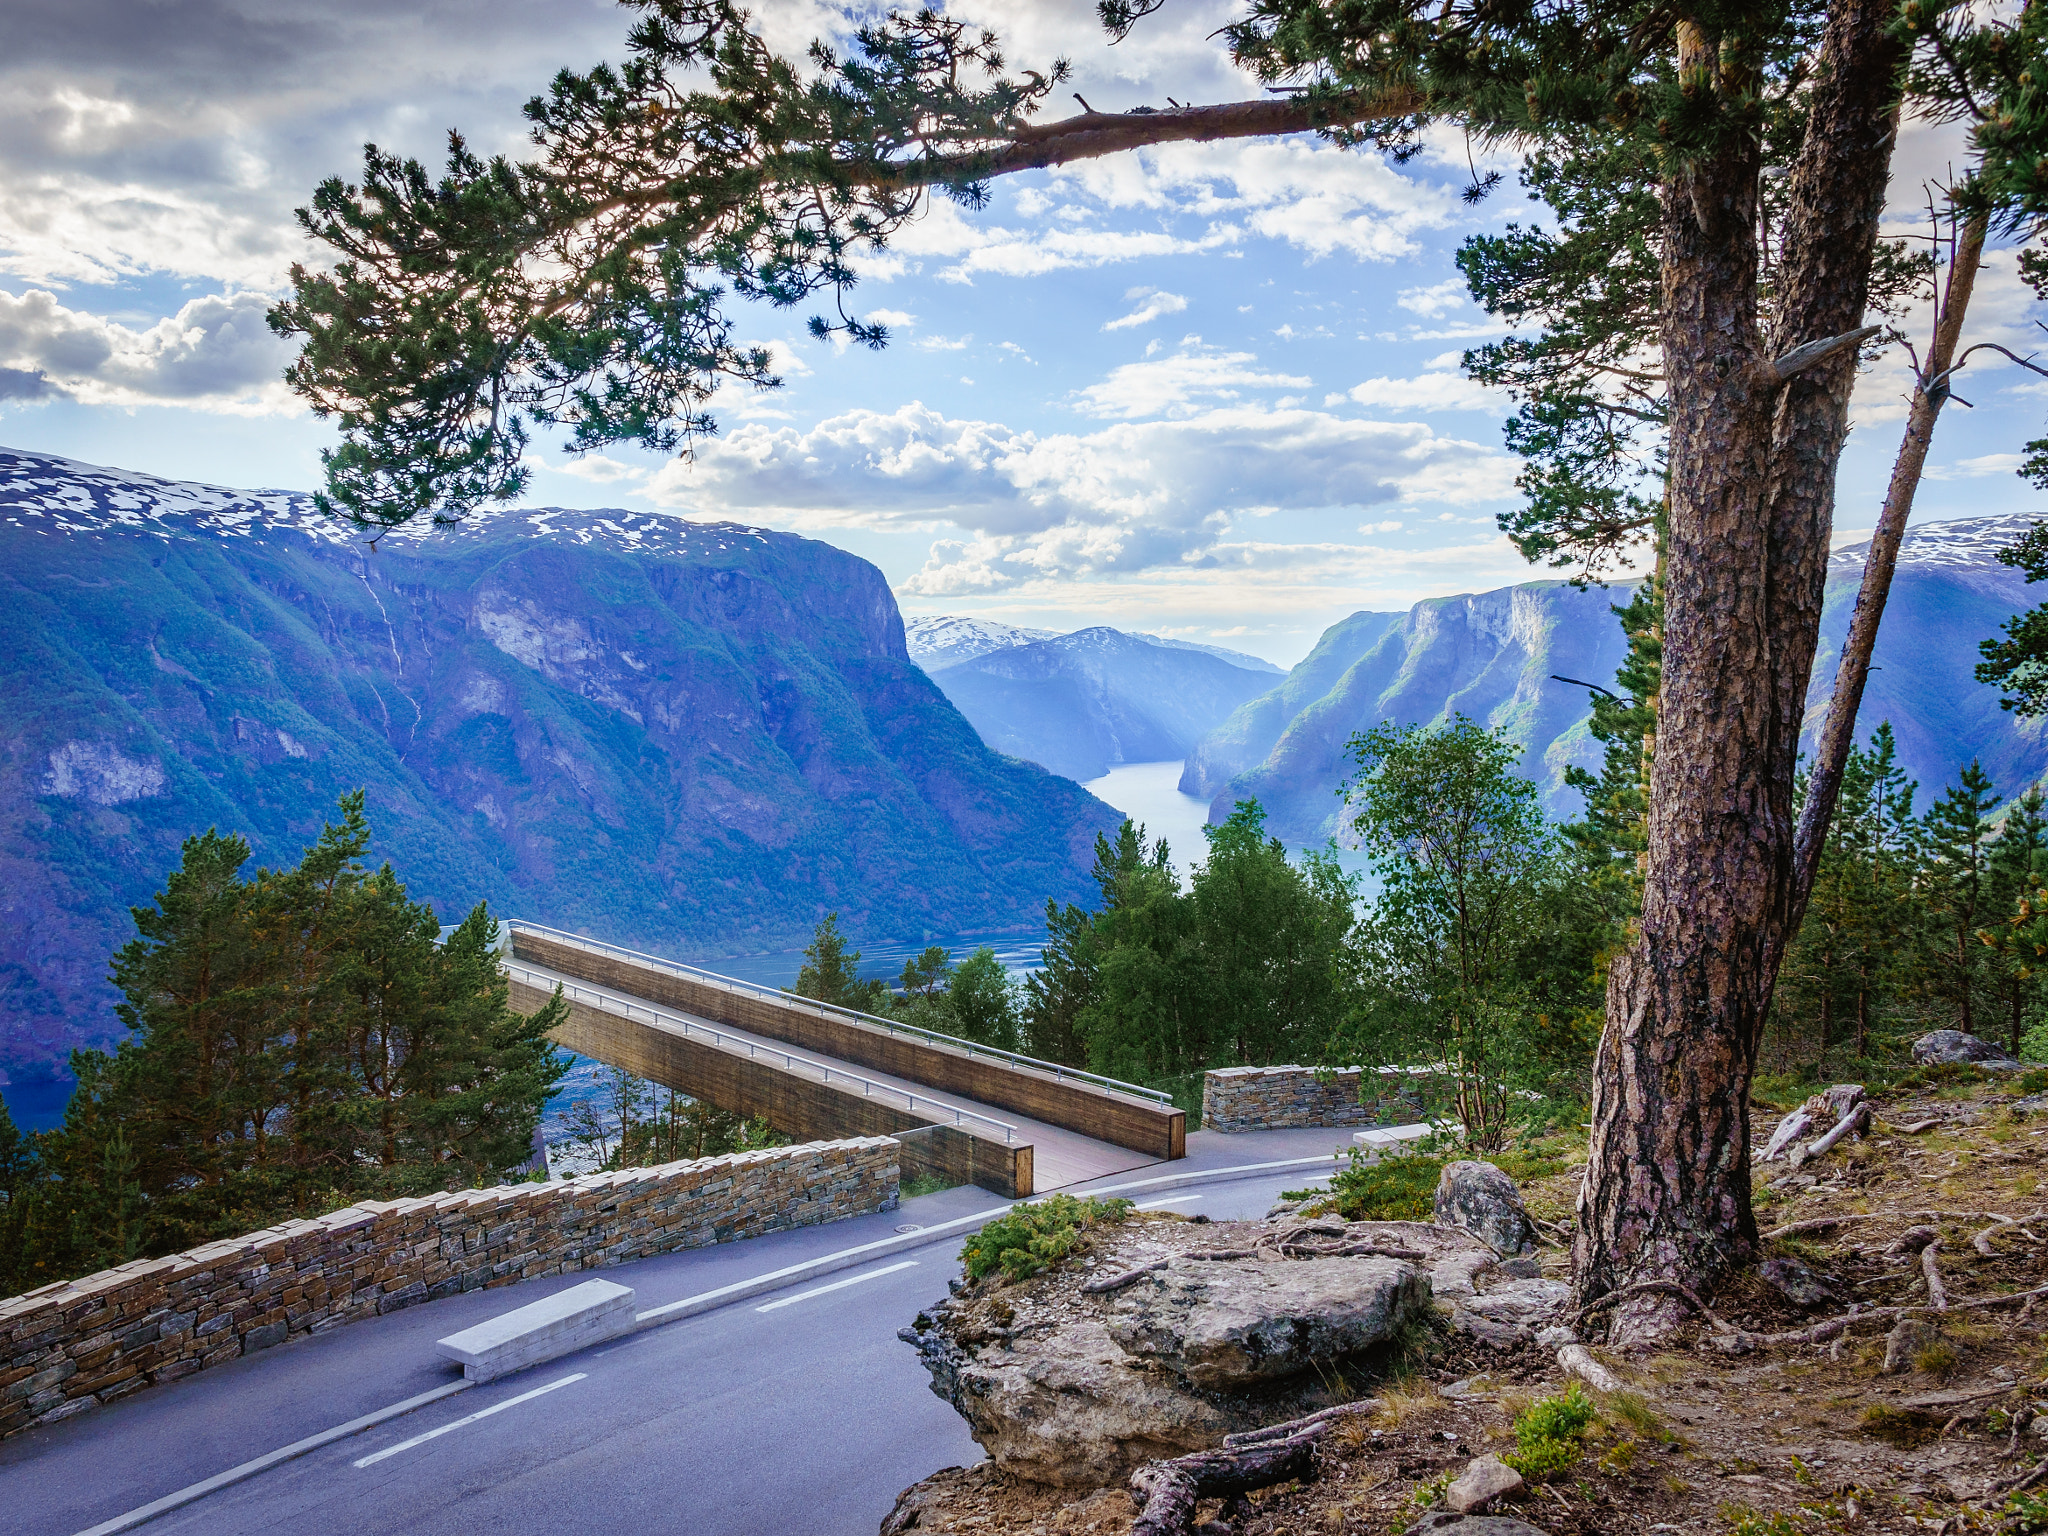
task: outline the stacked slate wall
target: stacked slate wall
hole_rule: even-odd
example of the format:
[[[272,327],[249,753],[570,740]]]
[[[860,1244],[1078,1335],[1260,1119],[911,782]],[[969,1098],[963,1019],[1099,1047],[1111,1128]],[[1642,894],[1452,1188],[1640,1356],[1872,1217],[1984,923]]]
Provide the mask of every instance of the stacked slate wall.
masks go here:
[[[142,1260],[0,1301],[0,1436],[66,1418],[137,1391],[285,1341],[460,1292],[570,1272],[896,1207],[899,1186],[898,1145],[888,1138],[863,1138],[742,1153],[540,1184],[520,1184],[355,1206],[157,1259]]]
[[[1363,1126],[1416,1122],[1427,1118],[1418,1076],[1400,1067],[1381,1067],[1371,1074],[1367,1099],[1360,1103],[1360,1086],[1367,1069],[1356,1067],[1334,1069],[1284,1065],[1214,1069],[1205,1073],[1202,1124],[1209,1130],[1231,1132],[1289,1128]]]

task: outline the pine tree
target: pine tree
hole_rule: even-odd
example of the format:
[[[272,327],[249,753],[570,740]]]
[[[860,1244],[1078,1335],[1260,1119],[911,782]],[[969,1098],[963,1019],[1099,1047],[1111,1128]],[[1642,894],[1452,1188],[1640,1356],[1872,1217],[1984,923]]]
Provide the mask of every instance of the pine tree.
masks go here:
[[[2048,877],[2048,801],[2039,785],[2032,786],[2007,808],[1991,848],[1983,906],[1993,934],[2026,894]],[[1998,1009],[2004,1020],[2008,1046],[2017,1055],[2041,992],[2032,966],[1979,931],[1989,952],[1985,957],[1987,990],[1996,997]]]
[[[861,951],[848,949],[835,911],[817,923],[811,944],[804,949],[804,961],[792,993],[831,1005],[882,1015],[890,1012],[888,986],[878,979],[863,981],[858,974]]]
[[[1987,954],[1978,934],[1991,914],[1987,901],[1993,849],[1992,811],[1998,805],[1991,781],[1974,759],[1961,773],[1958,780],[1927,813],[1922,824],[1926,845],[1924,890],[1931,918],[1940,939],[1931,948],[1929,963],[1934,989],[1952,1011],[1955,1028],[1975,1034],[1986,986]]]

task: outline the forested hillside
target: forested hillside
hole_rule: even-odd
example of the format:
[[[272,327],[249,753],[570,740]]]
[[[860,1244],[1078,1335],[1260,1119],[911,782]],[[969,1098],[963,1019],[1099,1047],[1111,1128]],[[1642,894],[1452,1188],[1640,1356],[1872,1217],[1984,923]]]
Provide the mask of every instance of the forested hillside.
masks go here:
[[[1083,895],[1095,836],[1119,818],[1072,783],[993,753],[907,654],[895,600],[879,570],[839,549],[791,535],[638,514],[529,509],[477,514],[459,526],[366,545],[285,492],[241,493],[0,450],[0,1026],[0,1070],[23,1082],[58,1070],[73,1046],[119,1035],[105,978],[109,956],[135,933],[128,909],[159,889],[183,839],[211,827],[248,838],[256,864],[293,864],[344,791],[366,788],[374,859],[393,859],[416,898],[457,917],[476,903],[676,954],[794,942],[832,909],[856,937],[1035,925],[1046,899]]]

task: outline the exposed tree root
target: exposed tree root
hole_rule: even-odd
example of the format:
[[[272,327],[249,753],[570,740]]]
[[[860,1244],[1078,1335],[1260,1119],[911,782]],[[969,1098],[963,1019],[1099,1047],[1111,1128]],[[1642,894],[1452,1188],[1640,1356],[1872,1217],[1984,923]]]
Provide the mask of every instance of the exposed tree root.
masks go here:
[[[1112,1292],[1123,1288],[1152,1273],[1165,1268],[1169,1262],[1169,1258],[1164,1257],[1124,1272],[1084,1283],[1080,1288],[1084,1293],[1097,1294]]]
[[[1148,1464],[1132,1474],[1129,1487],[1142,1512],[1131,1528],[1132,1536],[1187,1536],[1198,1504],[1203,1498],[1230,1497],[1312,1474],[1315,1445],[1339,1419],[1376,1408],[1376,1401],[1360,1401],[1323,1410],[1307,1417],[1227,1437],[1224,1447]]]
[[[1847,1212],[1799,1220],[1764,1232],[1761,1237],[1766,1240],[1822,1230],[1847,1223],[1870,1220],[1926,1221],[1931,1220],[1967,1221],[1982,1220],[2016,1223],[2043,1219],[2048,1213],[2039,1212],[2013,1216],[1998,1212],[1949,1210]]]

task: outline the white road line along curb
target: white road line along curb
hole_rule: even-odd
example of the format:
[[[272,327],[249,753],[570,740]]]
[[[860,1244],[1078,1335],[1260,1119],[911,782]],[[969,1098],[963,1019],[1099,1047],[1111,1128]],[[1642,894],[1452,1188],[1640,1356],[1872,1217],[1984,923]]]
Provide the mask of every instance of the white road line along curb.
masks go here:
[[[474,1386],[464,1379],[388,1406],[288,1445],[80,1532],[77,1536],[108,1536],[135,1528],[163,1514],[335,1442],[354,1435]]]
[[[919,1266],[917,1260],[904,1260],[893,1264],[770,1302],[756,1308],[756,1312],[769,1312],[910,1268]]]
[[[587,1373],[578,1372],[558,1379],[446,1424],[414,1436],[353,1462],[354,1467],[361,1469],[511,1408],[587,1378]]]

